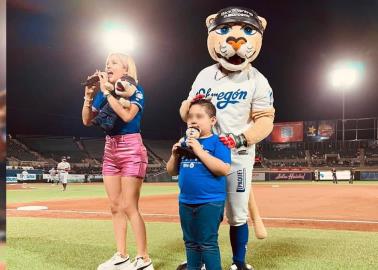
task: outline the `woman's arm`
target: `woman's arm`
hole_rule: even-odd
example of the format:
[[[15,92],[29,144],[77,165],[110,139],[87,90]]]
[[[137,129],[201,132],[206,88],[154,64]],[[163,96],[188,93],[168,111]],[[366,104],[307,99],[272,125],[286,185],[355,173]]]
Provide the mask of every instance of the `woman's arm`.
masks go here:
[[[82,120],[84,125],[86,126],[90,126],[91,124],[91,120],[95,117],[96,113],[92,111],[92,106],[94,97],[99,88],[99,84],[97,84],[90,86],[86,86],[85,89],[84,102],[82,110]],[[98,76],[98,71],[96,71],[94,75],[88,76],[87,80],[94,76]]]
[[[139,111],[139,107],[137,105],[133,104],[128,108],[124,108],[114,96],[112,96],[106,86],[106,84],[110,84],[108,82],[108,78],[107,73],[103,72],[99,72],[100,86],[100,88],[107,100],[110,106],[114,111],[124,122],[128,122],[132,121],[138,112]]]
[[[129,122],[134,119],[139,110],[139,108],[137,105],[133,104],[128,108],[124,108],[119,102],[116,98],[111,95],[107,95],[107,100],[109,104],[116,114],[125,122]]]

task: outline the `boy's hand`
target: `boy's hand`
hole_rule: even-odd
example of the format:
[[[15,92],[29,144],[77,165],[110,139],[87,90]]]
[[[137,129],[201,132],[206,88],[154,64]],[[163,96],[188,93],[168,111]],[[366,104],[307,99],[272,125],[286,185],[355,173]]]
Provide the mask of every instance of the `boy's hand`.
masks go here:
[[[177,150],[180,145],[180,143],[178,142],[174,144],[171,151],[172,152],[172,156],[176,158],[179,158],[180,156]]]
[[[203,149],[201,145],[198,141],[197,139],[193,138],[188,138],[187,145],[189,145],[192,149],[195,155],[198,155],[202,150],[203,152]]]

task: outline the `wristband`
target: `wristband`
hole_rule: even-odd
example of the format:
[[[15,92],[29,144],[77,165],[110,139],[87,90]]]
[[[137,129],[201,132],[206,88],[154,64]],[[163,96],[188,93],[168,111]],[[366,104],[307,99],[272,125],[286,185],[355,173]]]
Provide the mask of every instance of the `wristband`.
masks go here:
[[[111,93],[108,91],[104,91],[103,94],[106,99]]]
[[[240,140],[240,145],[243,146],[247,147],[248,145],[247,139],[246,138],[244,134],[242,133],[238,136]]]

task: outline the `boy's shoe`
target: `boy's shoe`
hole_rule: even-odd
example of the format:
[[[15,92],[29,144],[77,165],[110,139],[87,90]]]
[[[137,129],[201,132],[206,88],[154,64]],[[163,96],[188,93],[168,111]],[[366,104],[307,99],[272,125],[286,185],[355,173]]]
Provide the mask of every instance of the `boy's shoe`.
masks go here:
[[[187,261],[183,262],[178,266],[176,270],[187,270],[187,262],[185,262]],[[201,268],[201,270],[206,270],[205,264],[203,264]]]
[[[241,269],[240,267],[238,268],[236,264],[233,264],[231,265],[229,270],[254,270],[254,269],[251,265],[247,264],[245,264]]]
[[[126,270],[131,264],[131,262],[129,256],[123,258],[119,252],[116,252],[110,259],[103,263],[98,266],[97,270]]]
[[[146,263],[143,258],[144,257],[136,257],[134,261],[128,266],[127,270],[154,270],[153,263],[152,265],[152,261],[150,258]]]

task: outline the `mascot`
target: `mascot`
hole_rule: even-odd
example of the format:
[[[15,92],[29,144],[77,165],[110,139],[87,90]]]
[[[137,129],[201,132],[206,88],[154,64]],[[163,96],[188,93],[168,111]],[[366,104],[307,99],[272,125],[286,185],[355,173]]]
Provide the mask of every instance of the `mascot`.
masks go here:
[[[125,108],[129,108],[131,104],[129,99],[135,92],[137,88],[137,81],[132,77],[127,75],[123,75],[115,84],[115,90],[113,86],[110,82],[105,83],[105,87],[113,96],[117,98],[120,104]],[[115,122],[118,117],[117,115],[110,106],[107,102],[100,111],[98,115],[92,120],[92,124],[96,126],[100,126],[104,131],[110,131],[114,126]]]
[[[254,269],[245,262],[246,250],[248,239],[248,208],[254,227],[256,237],[260,239],[266,238],[267,234],[259,213],[251,188],[252,171],[255,158],[255,144],[267,137],[273,129],[274,112],[273,101],[273,92],[267,80],[251,63],[258,55],[261,48],[263,35],[267,23],[265,19],[258,16],[256,12],[248,8],[240,7],[229,7],[221,10],[216,14],[211,15],[205,20],[208,31],[208,50],[210,55],[217,63],[202,70],[195,79],[188,97],[182,104],[180,108],[180,115],[185,122],[190,103],[198,94],[210,99],[217,109],[217,123],[215,127],[215,132],[223,136],[220,140],[232,149],[232,158],[231,171],[227,178],[227,192],[226,213],[230,227],[230,238],[233,254],[233,263],[229,270]],[[180,265],[180,269],[185,269],[185,265]]]

